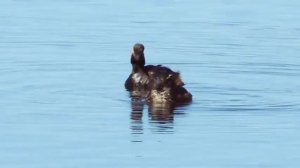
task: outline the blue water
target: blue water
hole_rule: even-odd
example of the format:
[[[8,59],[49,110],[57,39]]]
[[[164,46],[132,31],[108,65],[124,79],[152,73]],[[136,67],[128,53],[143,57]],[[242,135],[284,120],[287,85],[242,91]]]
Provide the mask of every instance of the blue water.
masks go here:
[[[44,0],[0,0],[0,168],[83,168],[116,167],[141,168],[165,167],[200,168],[257,168],[265,167],[280,168],[298,168],[300,164],[300,9],[300,1],[294,0],[263,1],[221,0],[204,1],[200,0],[151,0],[147,1],[131,0],[126,1],[94,0]],[[173,113],[153,114],[147,105],[140,102],[132,102],[123,85],[131,70],[129,61],[132,44],[140,42],[146,46],[145,55],[147,64],[163,64],[181,72],[186,87],[193,95],[193,101],[191,105],[176,108]],[[140,109],[131,111],[136,106]]]

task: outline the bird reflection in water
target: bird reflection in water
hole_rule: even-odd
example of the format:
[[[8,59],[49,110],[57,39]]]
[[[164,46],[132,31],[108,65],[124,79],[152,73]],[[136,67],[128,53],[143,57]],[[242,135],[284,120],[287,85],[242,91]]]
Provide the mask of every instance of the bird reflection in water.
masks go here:
[[[142,122],[143,115],[143,111],[145,103],[142,99],[140,99],[136,92],[130,92],[131,94],[131,118],[130,116],[132,123],[131,127],[132,133],[133,134],[142,134],[143,132],[143,120]]]
[[[131,93],[130,91],[131,101],[131,116],[130,114],[131,122],[131,126],[132,134],[143,134],[144,132],[144,127],[143,122],[144,120],[148,120],[150,124],[150,130],[156,133],[172,133],[173,131],[174,114],[177,115],[174,112],[175,107],[177,107],[177,106],[169,102],[159,103],[152,103],[147,101],[143,98],[147,92],[133,91]],[[143,120],[144,112],[144,107],[148,108],[148,118]]]

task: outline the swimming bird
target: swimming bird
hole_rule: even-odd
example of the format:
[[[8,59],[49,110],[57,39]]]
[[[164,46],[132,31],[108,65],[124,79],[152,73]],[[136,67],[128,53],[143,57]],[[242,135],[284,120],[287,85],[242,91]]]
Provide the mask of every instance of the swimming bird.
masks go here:
[[[147,94],[143,96],[151,103],[164,103],[168,102],[176,104],[192,102],[192,94],[187,91],[184,87],[184,83],[181,78],[179,72],[175,72],[169,68],[161,65],[145,65],[145,57],[144,52],[145,48],[143,44],[137,42],[133,47],[131,58],[132,71],[131,73],[125,82],[125,88],[129,91],[140,91]]]

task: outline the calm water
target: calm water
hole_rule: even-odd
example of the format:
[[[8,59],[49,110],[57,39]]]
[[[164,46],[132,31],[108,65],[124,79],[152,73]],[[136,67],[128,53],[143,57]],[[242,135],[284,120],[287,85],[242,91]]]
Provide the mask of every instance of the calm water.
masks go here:
[[[133,0],[124,1],[96,0],[46,0],[0,0],[0,167],[7,168],[80,168],[85,167],[92,168],[107,167],[150,168],[157,167],[250,168],[254,167],[295,168],[300,167],[300,0],[267,0],[263,1],[221,0],[204,1],[200,0],[151,0],[147,1]],[[192,105],[176,108],[172,114],[155,115],[149,112],[149,107],[141,102],[131,102],[129,95],[125,90],[123,84],[132,69],[129,60],[132,45],[136,42],[143,42],[146,47],[146,61],[150,64],[163,64],[181,72],[187,88],[195,96]]]

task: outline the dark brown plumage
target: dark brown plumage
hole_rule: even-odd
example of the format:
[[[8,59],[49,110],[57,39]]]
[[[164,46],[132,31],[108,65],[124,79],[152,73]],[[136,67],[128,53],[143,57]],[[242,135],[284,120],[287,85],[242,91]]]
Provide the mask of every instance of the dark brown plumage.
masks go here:
[[[162,102],[160,103],[167,102],[172,102],[176,104],[179,103],[186,103],[192,101],[192,95],[183,87],[184,85],[179,72],[174,72],[169,68],[164,66],[158,65],[149,65],[145,66],[145,61],[144,50],[145,48],[143,44],[138,43],[133,46],[133,50],[131,56],[132,72],[127,79],[125,83],[125,88],[129,91],[146,91],[147,95],[144,96],[152,103]]]

